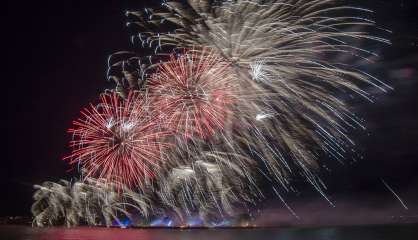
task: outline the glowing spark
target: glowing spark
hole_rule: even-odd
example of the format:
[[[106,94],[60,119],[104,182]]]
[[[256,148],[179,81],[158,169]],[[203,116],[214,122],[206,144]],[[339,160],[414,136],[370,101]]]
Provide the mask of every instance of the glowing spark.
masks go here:
[[[264,72],[264,65],[265,61],[263,60],[257,60],[256,62],[252,63],[250,63],[251,73],[250,73],[252,77],[255,81],[265,81],[269,80],[269,76],[265,70]]]
[[[269,118],[273,116],[273,114],[257,114],[256,116],[256,120],[259,121],[260,121],[264,119]]]

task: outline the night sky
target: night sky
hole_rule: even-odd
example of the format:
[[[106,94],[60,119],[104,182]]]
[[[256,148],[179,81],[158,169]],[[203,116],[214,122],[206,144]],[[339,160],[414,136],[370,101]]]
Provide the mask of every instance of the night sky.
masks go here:
[[[1,119],[3,149],[0,179],[2,193],[0,199],[0,215],[28,215],[32,201],[33,185],[48,180],[69,179],[75,173],[68,173],[69,166],[60,159],[69,152],[67,143],[71,137],[65,132],[71,125],[71,121],[79,116],[79,111],[90,102],[96,100],[99,93],[114,86],[105,79],[107,56],[116,51],[130,49],[130,31],[126,26],[125,10],[133,10],[149,6],[151,1],[123,1],[64,0],[60,1],[10,1],[3,10],[3,26],[1,30],[2,46],[7,55],[2,57],[2,84],[8,108]],[[377,101],[373,104],[364,102],[356,103],[357,112],[367,121],[368,131],[353,133],[359,150],[365,156],[354,164],[339,165],[331,164],[332,171],[322,173],[329,187],[328,194],[353,201],[356,195],[380,199],[384,202],[398,203],[383,185],[380,179],[387,181],[408,204],[418,204],[418,2],[414,0],[365,1],[350,1],[359,6],[364,6],[375,10],[374,18],[379,26],[392,30],[393,34],[382,34],[393,41],[392,46],[380,45],[377,50],[382,58],[369,70],[396,89],[386,94],[377,94]],[[311,189],[302,186],[301,196],[297,196],[298,201],[320,197]]]

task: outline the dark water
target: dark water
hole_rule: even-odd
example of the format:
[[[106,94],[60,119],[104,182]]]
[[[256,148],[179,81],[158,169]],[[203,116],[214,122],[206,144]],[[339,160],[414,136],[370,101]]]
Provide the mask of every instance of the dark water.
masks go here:
[[[278,239],[283,240],[418,240],[418,225],[401,225],[399,226],[369,226],[347,227],[309,228],[303,229],[299,228],[280,228],[258,229],[204,229],[184,230],[162,229],[121,229],[89,228],[85,227],[79,228],[43,228],[45,229],[18,226],[0,226],[0,239],[3,240],[125,240],[225,240],[245,240],[249,239],[266,240],[274,240]]]

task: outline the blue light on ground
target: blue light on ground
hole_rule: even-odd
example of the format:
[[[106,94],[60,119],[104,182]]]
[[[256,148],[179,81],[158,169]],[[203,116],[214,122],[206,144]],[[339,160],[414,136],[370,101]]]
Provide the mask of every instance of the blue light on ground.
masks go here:
[[[112,225],[115,226],[117,226],[123,228],[129,227],[131,224],[131,220],[128,218],[126,218],[120,221],[116,220],[117,221],[114,221]]]
[[[150,224],[150,226],[157,227],[169,227],[173,226],[173,220],[169,219],[171,218],[165,217],[163,218],[158,218],[153,220]]]

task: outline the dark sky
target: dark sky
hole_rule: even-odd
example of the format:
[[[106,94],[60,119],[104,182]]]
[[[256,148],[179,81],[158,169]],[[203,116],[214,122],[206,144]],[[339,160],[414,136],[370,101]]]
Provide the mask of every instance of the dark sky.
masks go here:
[[[107,56],[113,52],[130,48],[129,31],[125,24],[124,11],[128,9],[138,9],[150,4],[140,0],[132,1],[115,0],[111,1],[76,0],[62,0],[60,1],[12,1],[2,10],[5,18],[1,32],[3,51],[7,52],[2,61],[2,76],[3,92],[7,94],[7,111],[2,118],[3,152],[0,179],[2,194],[0,198],[0,215],[29,214],[33,184],[72,176],[65,171],[70,168],[60,159],[69,151],[66,147],[69,139],[66,129],[70,127],[71,121],[78,117],[80,109],[93,100],[105,89],[113,86],[105,81],[106,62]],[[354,134],[359,148],[365,157],[353,165],[336,165],[332,172],[323,174],[330,187],[329,194],[340,195],[355,193],[363,193],[393,198],[378,179],[383,178],[410,202],[418,200],[418,22],[418,4],[416,0],[372,0],[370,1],[357,1],[357,5],[361,5],[376,10],[375,19],[379,25],[392,30],[393,34],[385,36],[392,40],[393,46],[381,46],[378,50],[383,57],[371,71],[385,81],[393,86],[396,90],[384,95],[379,95],[376,104],[359,103],[358,112],[367,120],[368,131]]]

